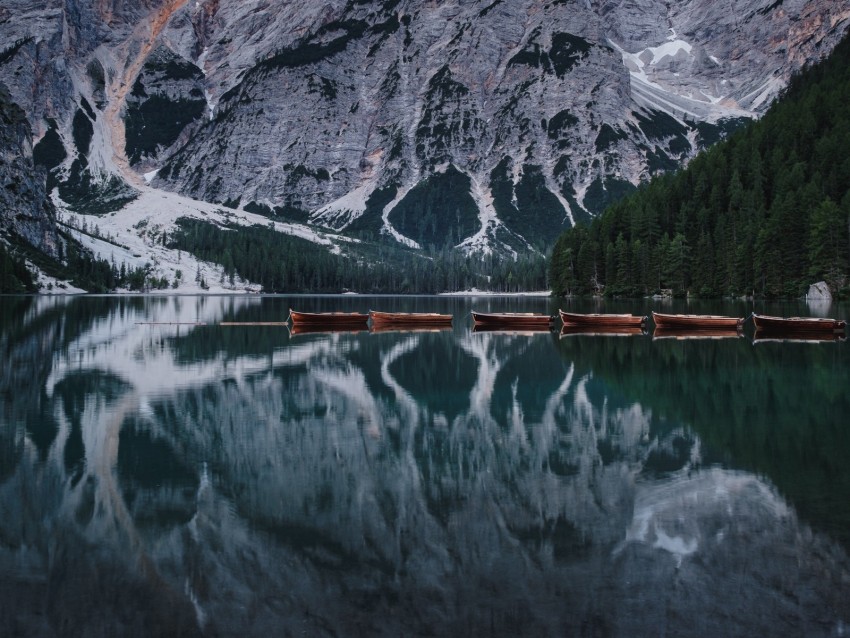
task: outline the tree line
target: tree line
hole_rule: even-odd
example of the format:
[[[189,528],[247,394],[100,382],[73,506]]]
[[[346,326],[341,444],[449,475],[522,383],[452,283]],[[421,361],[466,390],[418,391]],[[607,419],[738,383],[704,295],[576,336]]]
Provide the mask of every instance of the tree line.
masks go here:
[[[544,289],[546,282],[545,256],[536,253],[519,257],[515,260],[494,256],[468,256],[449,246],[424,254],[378,242],[357,244],[349,254],[334,254],[325,247],[303,239],[283,234],[265,226],[257,225],[248,227],[232,225],[221,226],[198,220],[181,217],[167,239],[167,247],[186,251],[203,260],[215,261],[223,266],[225,277],[239,277],[260,284],[266,293],[337,293],[347,291],[366,293],[436,293],[477,289],[499,292],[512,292]]]
[[[548,274],[553,291],[559,294],[593,294],[641,296],[669,289],[676,295],[688,294],[706,297],[749,295],[771,298],[800,296],[810,283],[824,279],[833,291],[846,296],[850,291],[850,153],[850,42],[846,37],[828,59],[795,76],[782,96],[764,116],[695,158],[686,169],[654,179],[630,196],[614,204],[587,225],[579,225],[563,233],[554,245]]]

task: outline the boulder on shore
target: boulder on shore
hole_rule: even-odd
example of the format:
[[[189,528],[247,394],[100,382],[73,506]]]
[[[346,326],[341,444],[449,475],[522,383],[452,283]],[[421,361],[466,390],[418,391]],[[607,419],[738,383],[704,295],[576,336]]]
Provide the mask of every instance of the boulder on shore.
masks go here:
[[[810,285],[805,299],[812,300],[832,301],[832,296],[826,282],[821,281]]]

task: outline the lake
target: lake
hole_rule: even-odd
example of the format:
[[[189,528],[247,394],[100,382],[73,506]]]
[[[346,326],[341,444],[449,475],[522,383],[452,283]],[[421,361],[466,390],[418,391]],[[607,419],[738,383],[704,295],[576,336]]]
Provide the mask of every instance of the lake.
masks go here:
[[[469,310],[555,312],[559,306],[581,312],[688,312],[726,314],[820,314],[848,319],[847,306],[808,307],[801,303],[639,301],[607,303],[527,297],[202,296],[2,297],[0,309],[0,636],[147,636],[841,636],[850,632],[850,354],[846,342],[754,341],[751,322],[737,339],[659,339],[654,337],[473,332]],[[453,329],[433,332],[291,334],[285,326],[221,326],[221,322],[284,322],[290,307],[306,311],[426,311],[454,313]]]

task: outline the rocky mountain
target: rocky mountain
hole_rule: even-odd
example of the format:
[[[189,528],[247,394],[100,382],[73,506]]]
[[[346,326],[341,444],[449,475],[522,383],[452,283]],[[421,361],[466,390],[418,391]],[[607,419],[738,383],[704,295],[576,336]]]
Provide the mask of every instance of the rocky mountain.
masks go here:
[[[850,1],[758,0],[737,3],[640,1],[492,0],[465,2],[330,0],[321,3],[218,0],[114,0],[107,2],[8,0],[0,11],[0,78],[33,130],[36,160],[48,170],[62,207],[86,215],[114,211],[153,188],[355,237],[389,240],[414,249],[453,246],[472,252],[515,253],[550,245],[560,230],[588,217],[653,175],[677,167],[743,120],[761,114],[801,66],[828,54],[850,25]]]

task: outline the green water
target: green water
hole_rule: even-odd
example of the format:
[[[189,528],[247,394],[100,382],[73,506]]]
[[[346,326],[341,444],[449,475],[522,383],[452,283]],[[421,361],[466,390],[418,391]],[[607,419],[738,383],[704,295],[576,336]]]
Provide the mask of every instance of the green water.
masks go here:
[[[559,306],[581,312],[691,312],[745,316],[751,313],[847,317],[848,308],[736,303],[589,302],[509,297],[5,297],[0,297],[0,635],[157,635],[515,635],[665,636],[840,635],[850,627],[850,425],[850,350],[845,342],[754,341],[750,324],[741,337],[722,339],[654,339],[652,333],[635,336],[472,332],[469,310],[555,312]],[[451,331],[293,334],[284,326],[221,326],[222,322],[283,322],[290,307],[306,311],[448,311],[456,317]]]

